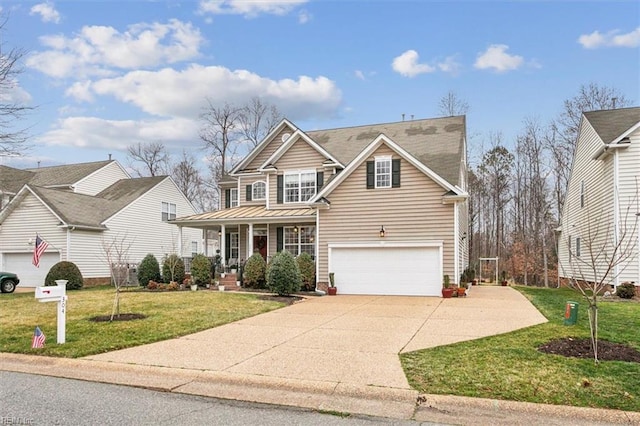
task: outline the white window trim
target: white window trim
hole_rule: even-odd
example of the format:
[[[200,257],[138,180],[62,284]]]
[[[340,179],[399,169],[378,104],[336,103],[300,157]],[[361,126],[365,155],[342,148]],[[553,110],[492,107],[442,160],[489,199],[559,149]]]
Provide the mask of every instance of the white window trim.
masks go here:
[[[239,262],[240,250],[239,251],[240,245],[240,236],[239,232],[230,232],[229,235],[230,241],[229,260],[234,258],[235,262]],[[237,257],[233,257],[234,249],[235,249],[237,253]],[[237,244],[234,248],[234,237],[235,235]]]
[[[174,220],[177,216],[177,207],[175,203],[166,202],[162,201],[164,202],[161,202],[161,215],[162,221]],[[167,215],[167,219],[163,219],[165,214]]]
[[[307,247],[313,247],[313,252],[312,256],[316,259],[316,242],[317,238],[315,238],[318,229],[311,225],[306,226],[298,226],[298,232],[296,233],[292,230],[296,227],[292,226],[287,226],[283,228],[283,240],[286,235],[289,231],[297,236],[297,240],[295,244],[297,248],[297,253],[293,256],[297,256],[304,252],[302,250],[303,245]],[[304,228],[315,228],[314,230],[313,241],[309,243],[301,243],[301,236]],[[287,250],[287,245],[292,245],[285,242],[287,241],[283,241],[283,250]]]
[[[379,156],[375,157],[374,168],[374,187],[382,189],[387,188],[392,188],[392,156]],[[388,162],[389,166],[388,178],[388,185],[382,186],[378,186],[378,164],[383,162]]]
[[[231,188],[230,191],[230,200],[229,202],[230,208],[237,207],[239,206],[239,192],[237,188]],[[235,195],[235,201],[234,198],[234,193]]]
[[[293,204],[306,203],[316,195],[317,191],[317,174],[316,170],[302,170],[298,171],[288,171],[284,173],[283,182],[283,202],[286,204]],[[288,201],[287,196],[287,190],[286,186],[287,176],[292,176],[297,174],[298,178],[298,201]],[[301,178],[303,174],[309,174],[313,175],[313,187],[314,193],[306,200],[302,200],[302,182]]]
[[[258,201],[265,200],[266,198],[266,193],[267,185],[265,181],[257,181],[252,184],[252,200],[256,200]],[[261,197],[256,197],[255,194],[255,188],[257,184],[263,184],[264,186],[264,195]]]

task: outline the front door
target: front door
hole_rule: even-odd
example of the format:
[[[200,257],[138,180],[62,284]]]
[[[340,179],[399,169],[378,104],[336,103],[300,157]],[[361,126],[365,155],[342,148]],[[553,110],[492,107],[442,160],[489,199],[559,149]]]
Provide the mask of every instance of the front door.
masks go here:
[[[253,238],[253,242],[254,252],[259,252],[266,261],[267,255],[267,237],[266,235],[264,236],[254,236]]]

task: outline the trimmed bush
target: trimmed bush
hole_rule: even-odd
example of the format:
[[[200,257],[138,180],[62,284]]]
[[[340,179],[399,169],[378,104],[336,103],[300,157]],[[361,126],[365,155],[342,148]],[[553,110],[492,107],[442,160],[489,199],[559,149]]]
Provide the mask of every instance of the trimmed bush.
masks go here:
[[[267,285],[269,290],[281,296],[287,296],[294,292],[299,291],[302,281],[299,268],[295,259],[292,254],[285,250],[276,254],[272,259],[267,272]]]
[[[67,280],[66,289],[71,290],[81,289],[83,286],[83,278],[79,269],[73,262],[61,261],[52,266],[45,278],[45,286],[53,286],[58,285],[54,282],[57,280]]]
[[[163,281],[169,282],[174,281],[180,283],[184,281],[185,275],[185,267],[184,262],[181,257],[176,254],[170,254],[163,259],[162,274]]]
[[[266,287],[266,272],[267,266],[266,262],[260,253],[256,252],[246,261],[244,268],[244,286],[251,288],[262,289]]]
[[[139,285],[146,287],[150,281],[160,281],[161,277],[159,264],[156,258],[153,254],[147,254],[143,259],[139,265],[137,274]]]
[[[629,282],[625,282],[617,287],[616,291],[616,295],[621,298],[628,299],[632,299],[635,295],[635,286],[634,284]]]
[[[191,278],[193,283],[198,285],[203,286],[210,283],[211,277],[211,261],[203,254],[196,254],[193,258],[191,264]]]
[[[302,289],[307,291],[311,291],[315,290],[315,263],[311,256],[307,253],[301,253],[296,259],[297,264],[300,271],[302,282]]]

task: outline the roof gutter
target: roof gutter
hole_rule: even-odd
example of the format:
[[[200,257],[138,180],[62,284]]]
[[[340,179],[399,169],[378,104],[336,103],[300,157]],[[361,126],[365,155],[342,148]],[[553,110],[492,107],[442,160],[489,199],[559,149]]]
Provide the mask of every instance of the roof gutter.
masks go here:
[[[604,158],[608,155],[610,149],[628,148],[630,145],[630,141],[627,137],[616,144],[606,144],[597,151],[592,157],[593,160],[600,160]]]

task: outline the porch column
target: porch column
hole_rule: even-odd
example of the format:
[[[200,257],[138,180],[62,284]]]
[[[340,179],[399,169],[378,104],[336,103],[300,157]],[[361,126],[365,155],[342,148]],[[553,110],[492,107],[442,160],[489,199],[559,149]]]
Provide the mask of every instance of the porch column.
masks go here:
[[[253,255],[254,248],[253,239],[254,228],[253,227],[253,223],[249,223],[249,227],[248,246],[248,253],[247,258]]]
[[[178,226],[178,254],[181,258],[182,257],[183,249],[182,245],[183,231],[182,233],[183,229],[182,226]]]
[[[225,225],[221,225],[221,234],[219,240],[219,246],[221,257],[222,266],[226,266],[226,255],[225,251],[226,247],[226,229]]]
[[[209,257],[208,248],[208,230],[206,227],[203,229],[204,237],[204,248],[203,252],[205,256]]]

